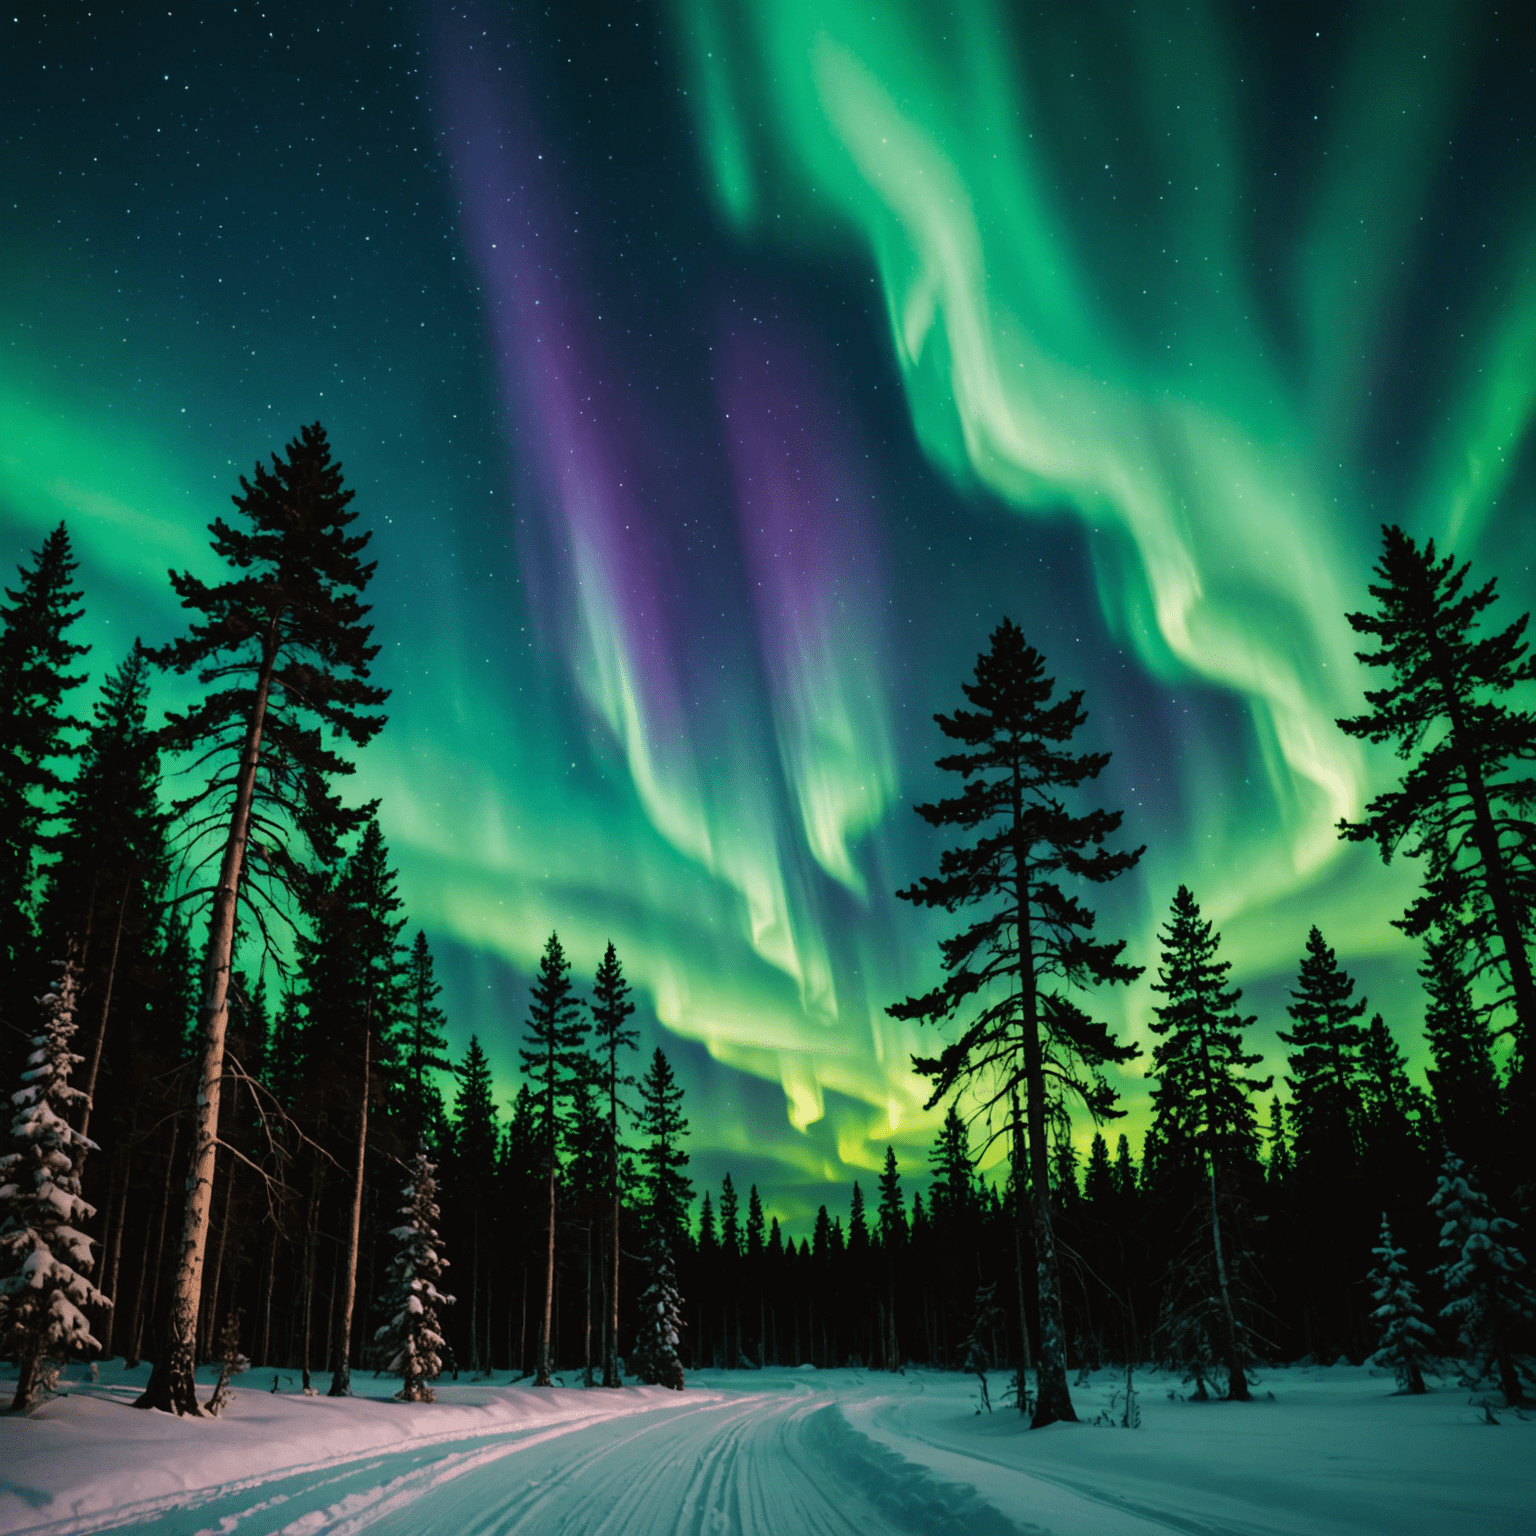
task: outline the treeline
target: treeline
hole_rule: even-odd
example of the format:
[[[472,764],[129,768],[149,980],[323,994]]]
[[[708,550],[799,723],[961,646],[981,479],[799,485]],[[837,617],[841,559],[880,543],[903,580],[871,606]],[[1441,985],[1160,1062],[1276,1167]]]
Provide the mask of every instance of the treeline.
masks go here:
[[[681,1090],[659,1049],[637,1077],[630,991],[614,946],[574,964],[551,934],[527,1003],[517,1097],[503,1115],[480,1041],[451,1063],[430,946],[409,924],[374,804],[347,805],[338,788],[384,721],[364,594],[373,569],[324,433],[316,424],[241,484],[237,520],[211,526],[224,580],[170,577],[191,621],[183,637],[123,656],[81,719],[76,568],[63,526],[46,538],[0,613],[0,1017],[17,1110],[0,1173],[0,1347],[21,1365],[20,1405],[57,1355],[100,1352],[155,1362],[142,1404],[197,1413],[193,1366],[234,1352],[344,1395],[355,1367],[389,1367],[421,1398],[439,1369],[618,1385],[626,1373],[677,1387],[683,1366],[1015,1367],[1015,1401],[1039,1423],[1072,1416],[1069,1372],[1106,1361],[1176,1363],[1200,1391],[1243,1397],[1256,1358],[1364,1359],[1391,1330],[1406,1385],[1423,1350],[1462,1348],[1516,1400],[1531,1318],[1514,1221],[1529,1228],[1535,1015],[1527,950],[1536,890],[1534,723],[1515,693],[1534,679],[1520,621],[1489,637],[1476,633],[1495,589],[1388,528],[1373,613],[1350,616],[1388,682],[1344,731],[1399,746],[1405,778],[1340,833],[1422,861],[1423,891],[1398,924],[1423,942],[1430,1072],[1416,1085],[1394,1036],[1313,928],[1290,996],[1286,1092],[1263,1076],[1217,935],[1186,887],[1173,896],[1156,963],[1151,1127],[1140,1153],[1099,1129],[1080,1167],[1073,1118],[1112,1127],[1119,1074],[1140,1056],[1090,1013],[1095,990],[1142,974],[1096,926],[1091,891],[1134,868],[1143,850],[1113,848],[1122,816],[1083,804],[1109,757],[1069,749],[1085,719],[1080,692],[1056,697],[1042,658],[1005,619],[953,714],[937,716],[960,791],[917,812],[961,839],[902,898],[962,917],[934,989],[889,1011],[936,1027],[935,1054],[914,1063],[949,1109],[926,1167],[903,1170],[895,1158],[797,1244],[729,1179],[694,1203]],[[150,691],[169,673],[194,700],[151,726]]]

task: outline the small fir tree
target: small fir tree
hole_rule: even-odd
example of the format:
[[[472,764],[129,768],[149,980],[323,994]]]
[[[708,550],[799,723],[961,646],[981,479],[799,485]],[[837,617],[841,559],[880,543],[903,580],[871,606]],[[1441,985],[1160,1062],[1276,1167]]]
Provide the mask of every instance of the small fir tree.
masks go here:
[[[995,1301],[996,1283],[992,1282],[978,1286],[973,1303],[971,1325],[968,1335],[961,1343],[961,1370],[978,1375],[981,1405],[988,1413],[992,1412],[987,1372],[993,1367],[997,1333],[1005,1324],[1003,1310]]]
[[[676,1284],[669,1245],[658,1225],[654,1225],[648,1257],[649,1282],[639,1301],[639,1325],[633,1362],[635,1374],[641,1382],[681,1391],[686,1386],[679,1354],[682,1326],[682,1300]]]
[[[1369,1275],[1376,1306],[1370,1317],[1377,1327],[1379,1341],[1373,1364],[1394,1370],[1399,1387],[1410,1394],[1423,1394],[1427,1390],[1422,1373],[1434,1340],[1433,1329],[1424,1319],[1415,1288],[1403,1263],[1407,1252],[1394,1246],[1387,1216],[1383,1213],[1379,1245],[1372,1251],[1379,1262]]]
[[[75,1031],[76,977],[73,959],[64,964],[60,983],[42,999],[43,1029],[35,1036],[20,1090],[12,1095],[11,1151],[0,1157],[0,1351],[19,1362],[19,1374],[12,1408],[29,1411],[37,1392],[43,1359],[99,1347],[82,1307],[110,1308],[111,1303],[90,1281],[92,1240],[79,1229],[96,1211],[80,1195],[79,1163],[93,1144],[69,1125],[67,1116],[86,1096],[68,1083],[72,1069],[84,1059],[69,1049]]]
[[[221,1366],[214,1390],[204,1410],[210,1416],[219,1417],[235,1396],[231,1384],[234,1377],[245,1372],[250,1367],[250,1360],[242,1353],[239,1342],[242,1317],[242,1310],[237,1308],[226,1317],[215,1348],[215,1355]]]
[[[376,1331],[375,1342],[386,1371],[403,1377],[398,1399],[409,1402],[434,1402],[436,1396],[430,1384],[441,1374],[443,1341],[439,1311],[456,1300],[437,1288],[448,1262],[443,1256],[436,1227],[440,1214],[436,1199],[435,1165],[428,1160],[424,1150],[418,1150],[408,1166],[410,1179],[403,1192],[405,1202],[400,1209],[401,1223],[390,1232],[400,1245],[389,1271],[389,1320]]]
[[[1358,1058],[1366,1033],[1358,1021],[1368,1006],[1366,998],[1353,999],[1354,981],[1338,964],[1335,955],[1315,925],[1310,931],[1296,989],[1286,1010],[1296,1022],[1292,1031],[1279,1033],[1280,1040],[1294,1048],[1288,1059],[1293,1075],[1285,1079],[1293,1094],[1290,1110],[1294,1132],[1292,1155],[1299,1170],[1313,1165],[1323,1177],[1338,1178],[1355,1165],[1362,1108]]]
[[[680,1143],[690,1128],[681,1111],[683,1092],[663,1051],[656,1047],[649,1069],[639,1085],[640,1110],[637,1119],[644,1141],[638,1154],[645,1171],[646,1198],[651,1222],[662,1237],[669,1252],[673,1244],[686,1239],[687,1212],[692,1199],[693,1185],[683,1172],[689,1163],[689,1156]]]
[[[1285,1108],[1277,1096],[1271,1098],[1269,1132],[1269,1152],[1267,1168],[1267,1178],[1270,1185],[1279,1188],[1284,1186],[1291,1174],[1291,1162],[1289,1138],[1287,1134]]]
[[[1458,1325],[1472,1371],[1478,1379],[1496,1368],[1501,1390],[1511,1407],[1526,1402],[1513,1354],[1515,1335],[1536,1316],[1536,1299],[1526,1281],[1527,1263],[1512,1241],[1516,1231],[1513,1223],[1498,1215],[1457,1156],[1449,1153],[1431,1205],[1442,1222],[1440,1246],[1450,1257],[1437,1271],[1450,1298],[1440,1314]]]

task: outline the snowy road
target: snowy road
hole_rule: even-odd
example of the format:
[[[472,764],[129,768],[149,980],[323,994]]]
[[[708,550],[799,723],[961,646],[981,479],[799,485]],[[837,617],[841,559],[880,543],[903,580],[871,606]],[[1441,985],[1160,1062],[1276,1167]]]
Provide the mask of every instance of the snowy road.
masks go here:
[[[895,1379],[856,1371],[699,1374],[684,1394],[632,1388],[616,1393],[472,1382],[444,1385],[441,1404],[408,1406],[387,1401],[388,1381],[359,1381],[370,1395],[342,1401],[246,1388],[224,1419],[187,1421],[129,1411],[132,1383],[83,1384],[29,1420],[0,1420],[0,1531],[66,1536],[131,1527],[174,1536],[320,1536],[324,1533],[577,1536],[979,1536],[1048,1531],[1061,1536],[1331,1536],[1370,1531],[1405,1536],[1469,1529],[1491,1536],[1536,1530],[1536,1422],[1509,1414],[1496,1430],[1451,1386],[1421,1399],[1393,1397],[1389,1383],[1356,1368],[1273,1371],[1274,1395],[1248,1405],[1187,1403],[1170,1380],[1143,1383],[1144,1429],[1134,1432],[1082,1423],[1030,1434],[1012,1412],[977,1415],[974,1381],[930,1371]],[[1118,1379],[1106,1372],[1076,1392],[1084,1419],[1107,1407]]]

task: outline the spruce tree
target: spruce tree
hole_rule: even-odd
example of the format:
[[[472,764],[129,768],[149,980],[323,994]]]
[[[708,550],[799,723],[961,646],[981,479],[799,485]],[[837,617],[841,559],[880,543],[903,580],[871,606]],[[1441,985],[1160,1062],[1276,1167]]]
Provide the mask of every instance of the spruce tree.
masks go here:
[[[680,1391],[685,1389],[685,1379],[678,1352],[682,1329],[682,1300],[677,1287],[669,1245],[663,1227],[654,1224],[648,1254],[649,1282],[639,1301],[639,1324],[632,1366],[640,1382]]]
[[[1118,1136],[1115,1165],[1115,1183],[1117,1192],[1124,1201],[1133,1200],[1138,1191],[1138,1181],[1127,1135],[1123,1132]]]
[[[620,1278],[620,1160],[623,1153],[619,1122],[619,1110],[633,1111],[623,1091],[634,1086],[634,1077],[620,1070],[620,1053],[638,1048],[638,1033],[627,1022],[636,1010],[614,945],[610,940],[596,974],[592,994],[593,1049],[597,1059],[602,1091],[607,1099],[608,1181],[610,1228],[609,1323],[603,1369],[603,1386],[614,1389],[622,1385],[618,1363],[618,1345]]]
[[[35,1036],[20,1090],[10,1096],[15,1112],[10,1128],[11,1149],[0,1158],[0,1353],[19,1362],[19,1375],[12,1408],[24,1412],[33,1405],[43,1358],[99,1347],[81,1307],[109,1307],[112,1303],[90,1282],[92,1240],[79,1229],[96,1211],[81,1198],[79,1166],[85,1152],[95,1146],[67,1123],[69,1114],[85,1097],[68,1082],[73,1069],[83,1059],[70,1048],[75,1031],[76,978],[73,960],[65,963],[60,983],[42,998],[43,1028]]]
[[[1340,1177],[1353,1167],[1358,1154],[1362,1103],[1359,1057],[1366,1033],[1358,1021],[1368,1006],[1366,999],[1353,1000],[1354,982],[1338,965],[1335,954],[1315,926],[1311,930],[1288,1012],[1295,1022],[1292,1032],[1280,1032],[1279,1039],[1294,1048],[1288,1059],[1293,1075],[1285,1079],[1293,1094],[1290,1110],[1294,1132],[1292,1156],[1299,1169],[1311,1165],[1323,1173]]]
[[[1399,1387],[1412,1395],[1427,1392],[1422,1369],[1429,1355],[1434,1338],[1433,1329],[1425,1322],[1415,1287],[1403,1263],[1407,1253],[1394,1245],[1387,1216],[1383,1213],[1379,1244],[1372,1250],[1379,1262],[1369,1275],[1377,1308],[1370,1315],[1378,1330],[1378,1348],[1373,1360],[1376,1365],[1394,1370]]]
[[[1290,1140],[1287,1133],[1285,1109],[1277,1095],[1270,1100],[1269,1151],[1266,1173],[1268,1182],[1272,1187],[1279,1188],[1284,1186],[1291,1174]]]
[[[1522,1405],[1526,1400],[1514,1358],[1515,1337],[1536,1318],[1536,1298],[1527,1282],[1527,1262],[1512,1241],[1517,1232],[1514,1223],[1498,1215],[1459,1158],[1449,1153],[1431,1205],[1442,1223],[1440,1245],[1449,1258],[1436,1270],[1450,1298],[1440,1314],[1458,1325],[1473,1373],[1479,1377],[1496,1368],[1501,1390],[1510,1406]]]
[[[1468,564],[1438,557],[1432,539],[1421,548],[1396,525],[1383,528],[1383,550],[1370,591],[1377,612],[1348,614],[1351,627],[1377,641],[1378,650],[1356,653],[1363,665],[1387,669],[1390,685],[1365,694],[1371,712],[1337,722],[1349,736],[1391,744],[1408,766],[1398,787],[1371,800],[1364,821],[1338,823],[1342,838],[1375,841],[1385,861],[1398,849],[1425,862],[1423,892],[1396,922],[1410,937],[1452,925],[1474,962],[1468,974],[1473,983],[1486,976],[1511,1020],[1503,1031],[1515,1037],[1515,1096],[1527,1105],[1536,1093],[1536,987],[1528,951],[1536,899],[1536,843],[1529,818],[1536,803],[1536,777],[1519,770],[1536,758],[1536,712],[1512,706],[1516,688],[1536,680],[1536,665],[1523,638],[1529,614],[1496,633],[1477,633],[1496,596],[1494,579],[1467,591]]]
[[[150,963],[169,870],[166,819],[159,802],[160,770],[158,742],[147,724],[149,663],[137,642],[127,658],[106,681],[82,750],[79,768],[63,795],[59,816],[61,830],[51,841],[57,857],[49,870],[38,924],[45,943],[61,953],[73,939],[78,942],[83,988],[92,1006],[81,1026],[88,1030],[81,1132],[88,1134],[101,1055],[114,999],[122,994],[118,980],[140,974]]]
[[[64,523],[60,523],[34,553],[31,567],[18,567],[18,589],[4,588],[7,604],[0,604],[0,1000],[0,1011],[8,1012],[13,998],[31,995],[23,980],[34,961],[33,901],[41,829],[51,807],[50,802],[64,787],[55,765],[74,752],[66,734],[82,724],[64,712],[65,695],[85,682],[85,674],[71,674],[68,668],[90,648],[67,640],[67,632],[83,613],[73,579],[77,566]]]
[[[1217,958],[1220,940],[1186,886],[1180,886],[1173,900],[1170,919],[1162,934],[1162,957],[1153,990],[1165,997],[1150,1026],[1158,1037],[1148,1074],[1158,1079],[1153,1091],[1154,1124],[1166,1171],[1179,1166],[1205,1184],[1214,1298],[1199,1277],[1205,1266],[1183,1270],[1196,1295],[1181,1301],[1173,1315],[1183,1317],[1193,1308],[1201,1319],[1216,1311],[1220,1332],[1215,1351],[1226,1364],[1231,1399],[1249,1399],[1244,1363],[1250,1354],[1246,1321],[1240,1314],[1232,1248],[1235,1237],[1234,1211],[1223,1212],[1220,1194],[1241,1168],[1256,1164],[1257,1133],[1250,1095],[1268,1090],[1273,1080],[1246,1075],[1263,1057],[1243,1051],[1243,1034],[1255,1021],[1238,1013],[1241,991],[1226,985],[1231,963]],[[1206,1300],[1219,1301],[1219,1309],[1200,1304]]]
[[[432,1074],[454,1070],[447,1056],[446,1017],[437,1000],[443,989],[435,978],[433,959],[424,931],[418,930],[407,962],[401,1048],[401,1115],[405,1137],[431,1148],[442,1134],[445,1112],[442,1096]]]
[[[437,1288],[447,1264],[436,1228],[440,1215],[436,1200],[435,1165],[428,1161],[424,1150],[418,1150],[409,1165],[410,1182],[405,1186],[399,1224],[390,1234],[400,1244],[391,1266],[385,1307],[389,1318],[375,1333],[375,1343],[386,1371],[403,1377],[397,1399],[409,1402],[435,1402],[435,1394],[430,1384],[441,1374],[443,1341],[438,1312],[456,1300]]]
[[[1078,690],[1053,703],[1054,680],[1045,677],[1043,658],[1005,618],[963,690],[972,708],[934,717],[942,732],[963,749],[938,760],[940,770],[959,773],[966,787],[958,797],[915,808],[931,826],[978,833],[974,842],[943,851],[939,874],[897,893],[904,900],[952,913],[980,905],[984,914],[940,947],[946,980],[930,993],[889,1007],[891,1016],[939,1024],[965,1013],[960,1034],[937,1057],[914,1059],[914,1066],[934,1081],[931,1105],[965,1085],[984,1108],[1013,1110],[1015,1163],[1021,1168],[1028,1149],[1042,1346],[1034,1426],[1074,1417],[1066,1377],[1066,1340],[1051,1205],[1047,1120],[1075,1099],[1097,1119],[1119,1113],[1102,1066],[1132,1059],[1139,1048],[1117,1044],[1105,1025],[1090,1018],[1078,1000],[1085,987],[1133,980],[1141,971],[1120,959],[1125,944],[1093,938],[1094,914],[1062,881],[1104,884],[1134,867],[1143,851],[1111,852],[1102,844],[1120,828],[1120,812],[1071,813],[1060,796],[1097,777],[1110,759],[1107,753],[1074,754],[1064,749],[1086,720]],[[1021,1091],[1027,1131],[1015,1109]]]
[[[210,884],[196,890],[210,902],[199,1023],[201,1049],[189,1171],[164,1345],[138,1406],[198,1414],[192,1375],[217,1143],[236,911],[243,906],[261,922],[260,898],[298,884],[302,846],[324,865],[340,857],[340,839],[367,821],[374,807],[344,808],[330,782],[355,771],[352,761],[322,743],[322,728],[358,750],[385,724],[377,710],[388,694],[367,681],[377,651],[360,597],[375,568],[359,559],[370,537],[347,532],[357,516],[320,424],[304,427],[270,469],[257,463],[254,484],[241,477],[241,494],[233,498],[246,526],[214,520],[212,549],[232,570],[229,579],[211,587],[189,573],[171,573],[172,587],[195,618],[187,635],[149,654],[156,664],[182,675],[194,674],[205,690],[198,704],[168,716],[162,739],[168,749],[192,757],[198,788],[174,807],[184,826],[210,850],[197,868],[217,867]]]
[[[681,1112],[683,1092],[663,1051],[657,1046],[647,1072],[639,1084],[640,1107],[636,1122],[644,1140],[638,1153],[645,1171],[648,1212],[652,1227],[661,1233],[669,1253],[686,1235],[687,1213],[693,1194],[692,1183],[683,1172],[690,1160],[680,1141],[688,1132],[688,1122]]]
[[[582,1047],[587,1033],[580,1003],[573,994],[567,960],[556,933],[550,933],[533,987],[525,1038],[528,1044],[520,1052],[523,1073],[533,1085],[539,1107],[540,1129],[547,1174],[547,1210],[545,1288],[539,1338],[535,1386],[551,1386],[553,1302],[555,1271],[556,1214],[559,1145],[566,1110],[586,1064]]]
[[[1109,1210],[1118,1195],[1118,1188],[1106,1141],[1101,1132],[1096,1130],[1093,1139],[1083,1185],[1084,1198],[1101,1211]]]

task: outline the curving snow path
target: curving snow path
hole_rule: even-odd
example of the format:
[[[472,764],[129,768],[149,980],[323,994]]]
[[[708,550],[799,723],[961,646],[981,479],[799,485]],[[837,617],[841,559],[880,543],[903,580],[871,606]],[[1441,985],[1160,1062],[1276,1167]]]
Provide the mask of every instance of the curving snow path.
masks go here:
[[[1143,1384],[1141,1431],[1068,1424],[1029,1434],[1009,1410],[978,1415],[974,1380],[927,1371],[896,1379],[858,1371],[696,1374],[683,1395],[640,1387],[611,1392],[474,1383],[444,1384],[440,1404],[408,1407],[387,1401],[389,1382],[357,1379],[366,1396],[341,1401],[259,1390],[270,1376],[248,1375],[229,1415],[215,1422],[128,1411],[129,1379],[84,1383],[28,1420],[0,1419],[0,1532],[82,1533],[136,1527],[171,1536],[318,1536],[322,1533],[604,1536],[997,1536],[1046,1531],[1067,1535],[1312,1536],[1381,1531],[1401,1536],[1470,1528],[1485,1536],[1536,1530],[1536,1423],[1506,1414],[1495,1429],[1451,1387],[1417,1400],[1391,1396],[1389,1382],[1367,1371],[1338,1368],[1269,1372],[1253,1405],[1187,1404],[1167,1379]],[[1107,1371],[1074,1393],[1085,1420],[1106,1406],[1117,1381]]]

